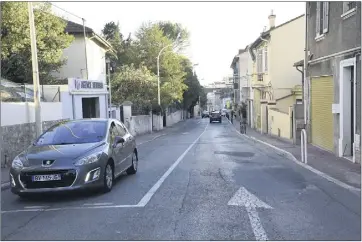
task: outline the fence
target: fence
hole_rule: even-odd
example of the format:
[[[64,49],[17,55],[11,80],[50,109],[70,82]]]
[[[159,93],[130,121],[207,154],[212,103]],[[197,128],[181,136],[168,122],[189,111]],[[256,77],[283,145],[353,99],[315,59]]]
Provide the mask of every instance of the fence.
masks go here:
[[[2,85],[1,90],[2,102],[33,102],[34,100],[34,96],[33,85],[28,84],[24,85],[21,85],[15,84],[11,86],[7,85],[7,86]],[[40,91],[41,101],[44,102],[60,102],[60,86],[42,85],[40,87]]]

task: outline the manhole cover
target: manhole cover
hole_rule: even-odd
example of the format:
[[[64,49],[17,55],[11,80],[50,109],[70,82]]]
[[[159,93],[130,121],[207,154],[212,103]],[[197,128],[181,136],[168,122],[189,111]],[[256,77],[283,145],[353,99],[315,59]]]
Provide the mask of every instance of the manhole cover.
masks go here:
[[[254,153],[250,152],[238,152],[234,151],[236,152],[226,151],[215,151],[214,154],[217,154],[226,155],[240,157],[250,157],[254,156]]]

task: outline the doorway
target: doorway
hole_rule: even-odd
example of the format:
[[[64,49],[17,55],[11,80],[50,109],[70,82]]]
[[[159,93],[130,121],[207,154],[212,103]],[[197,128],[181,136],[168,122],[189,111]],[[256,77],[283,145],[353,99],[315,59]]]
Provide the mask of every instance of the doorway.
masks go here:
[[[82,98],[82,108],[83,118],[98,118],[100,117],[99,106],[99,99],[98,97],[94,98]]]
[[[356,128],[355,129],[356,117],[356,82],[355,78],[356,68],[356,61],[355,57],[350,59],[347,59],[340,62],[340,96],[340,127],[339,150],[339,156],[347,158],[354,161],[354,147]]]

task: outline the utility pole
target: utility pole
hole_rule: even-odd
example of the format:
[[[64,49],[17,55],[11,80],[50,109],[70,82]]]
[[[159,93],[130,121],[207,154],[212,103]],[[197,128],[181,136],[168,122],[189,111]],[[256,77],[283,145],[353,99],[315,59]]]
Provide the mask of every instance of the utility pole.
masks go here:
[[[84,42],[85,57],[86,71],[86,77],[87,81],[89,77],[88,70],[88,66],[87,51],[87,40],[86,35],[85,20],[86,19],[82,18],[83,26]]]
[[[33,10],[32,2],[28,2],[29,23],[30,27],[30,34],[31,48],[32,58],[33,80],[34,98],[35,112],[36,134],[37,137],[41,135],[42,133],[41,109],[40,102],[39,80],[38,62],[37,55],[36,35]]]
[[[112,106],[111,97],[112,99],[111,90],[111,86],[110,71],[110,61],[107,57],[106,62],[106,63],[108,67],[107,70],[108,68],[108,80],[109,96],[109,118],[112,118],[112,108],[111,104]]]

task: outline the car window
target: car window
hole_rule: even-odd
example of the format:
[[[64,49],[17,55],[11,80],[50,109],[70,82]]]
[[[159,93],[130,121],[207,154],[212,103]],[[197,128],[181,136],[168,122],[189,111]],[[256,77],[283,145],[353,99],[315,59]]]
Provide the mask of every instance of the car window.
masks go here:
[[[58,124],[47,130],[44,134],[39,137],[35,143],[37,145],[55,145],[72,144],[89,143],[93,143],[101,141],[105,137],[106,131],[106,127],[107,123],[100,121],[84,121],[80,122],[66,122]]]
[[[121,125],[117,123],[116,125],[119,135],[122,137],[126,135],[126,130]]]

